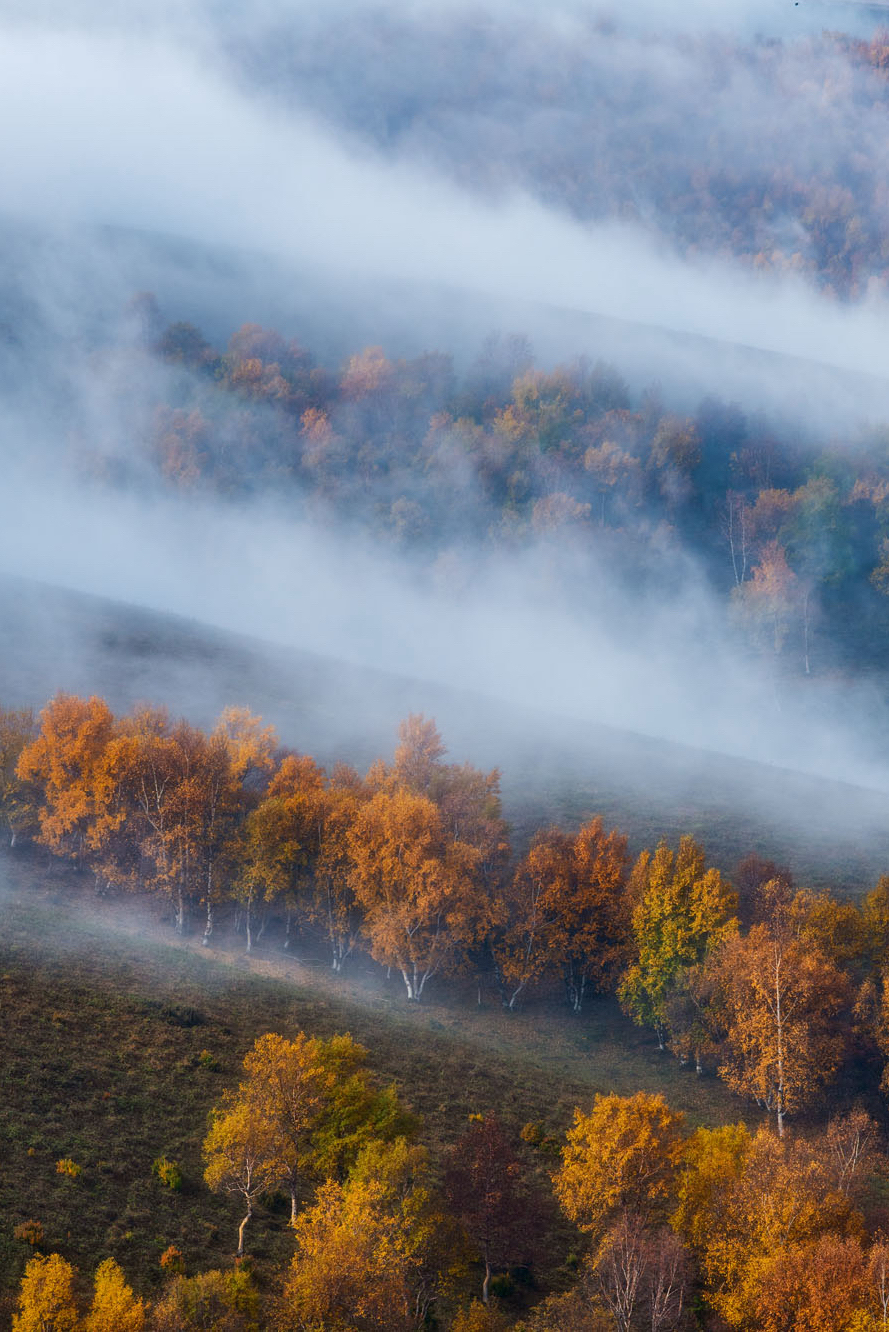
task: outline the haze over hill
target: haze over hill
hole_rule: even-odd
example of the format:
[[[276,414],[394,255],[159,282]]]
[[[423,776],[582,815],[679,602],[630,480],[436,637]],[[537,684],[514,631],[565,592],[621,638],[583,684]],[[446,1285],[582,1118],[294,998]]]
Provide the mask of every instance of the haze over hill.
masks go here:
[[[729,872],[751,849],[787,865],[802,883],[858,893],[872,886],[889,861],[889,794],[800,775],[781,768],[721,757],[713,752],[660,741],[540,707],[512,705],[478,693],[364,667],[208,627],[197,622],[7,578],[0,582],[0,644],[6,705],[39,706],[58,689],[103,695],[119,713],[149,699],[208,727],[231,702],[251,707],[275,726],[282,742],[311,754],[328,767],[341,760],[363,767],[393,750],[398,723],[411,711],[436,717],[453,761],[502,769],[505,812],[514,827],[518,847],[549,820],[570,827],[597,812],[629,834],[633,850],[692,832],[703,840],[713,861]]]
[[[643,7],[609,26],[566,4],[545,19],[525,5],[492,5],[482,21],[459,5],[393,5],[386,12],[384,60],[377,49],[380,11],[345,4],[321,13],[252,6],[247,24],[225,5],[159,10],[140,23],[99,6],[6,10],[0,91],[9,112],[27,96],[42,108],[2,150],[8,229],[3,420],[8,456],[0,560],[7,571],[175,613],[349,662],[678,742],[887,789],[885,680],[832,658],[807,681],[738,645],[707,567],[663,538],[663,577],[647,586],[616,574],[609,548],[576,551],[570,534],[505,550],[462,538],[456,510],[450,565],[425,562],[290,494],[161,494],[148,474],[122,491],[114,485],[115,465],[131,467],[160,400],[175,407],[191,393],[184,371],[133,356],[133,316],[120,313],[135,289],[157,289],[167,320],[198,319],[218,342],[245,320],[271,318],[336,362],[369,339],[391,337],[395,354],[441,345],[465,365],[492,324],[526,330],[548,364],[578,352],[612,358],[636,392],[657,376],[668,408],[686,410],[707,391],[738,398],[763,435],[781,421],[802,456],[889,415],[879,190],[858,207],[850,143],[880,157],[883,90],[875,49],[823,39],[824,9],[759,5]],[[480,41],[498,74],[451,107],[424,80],[435,55],[455,80],[462,50]],[[604,66],[601,113],[621,117],[622,134],[609,144],[579,112]],[[639,177],[634,165],[655,119],[663,126],[654,172]],[[589,164],[572,193],[573,160],[552,157],[561,136],[586,148]],[[764,123],[781,127],[764,166],[732,150],[761,140]],[[750,227],[732,229],[733,210],[748,187],[758,193]],[[712,113],[711,142],[686,111],[699,95]],[[86,476],[76,466],[88,445],[106,471]],[[670,213],[678,181],[699,193]],[[825,143],[818,98],[829,102],[832,137]],[[816,161],[819,194],[798,184]],[[561,73],[553,88],[544,80],[546,55]],[[562,60],[572,42],[584,61]]]

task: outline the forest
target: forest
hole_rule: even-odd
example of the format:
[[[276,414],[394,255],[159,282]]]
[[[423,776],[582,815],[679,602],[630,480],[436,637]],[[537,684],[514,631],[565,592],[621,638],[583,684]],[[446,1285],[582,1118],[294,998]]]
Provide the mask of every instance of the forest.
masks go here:
[[[661,1093],[597,1094],[561,1135],[531,1120],[517,1133],[494,1113],[473,1113],[461,1137],[432,1151],[402,1090],[377,1083],[367,1067],[367,1051],[348,1034],[264,1033],[243,1056],[243,1077],[213,1108],[203,1146],[204,1186],[230,1197],[235,1268],[187,1275],[181,1248],[169,1245],[159,1260],[167,1285],[151,1300],[135,1294],[115,1258],[101,1263],[91,1292],[60,1252],[42,1255],[43,1219],[22,1219],[15,1239],[38,1250],[23,1270],[14,1329],[219,1327],[527,1329],[689,1327],[704,1309],[730,1328],[876,1328],[882,1326],[889,1257],[881,1232],[886,1162],[877,1118],[889,1080],[889,1002],[885,982],[889,876],[857,903],[796,887],[788,872],[750,852],[729,882],[691,837],[629,857],[626,838],[594,817],[574,831],[549,827],[514,849],[499,806],[499,774],[448,762],[435,723],[416,714],[402,723],[392,762],[377,760],[364,776],[341,765],[328,774],[309,757],[280,747],[271,729],[243,709],[228,709],[209,733],[147,705],[117,718],[102,699],[59,694],[41,712],[7,709],[0,716],[3,824],[16,857],[50,855],[89,876],[98,910],[112,914],[135,892],[179,934],[219,935],[248,953],[311,950],[339,977],[362,956],[403,981],[403,1003],[420,1004],[429,990],[452,991],[458,1004],[492,993],[507,1013],[562,991],[566,1023],[610,993],[664,1054],[700,1078],[721,1078],[748,1122],[690,1129]],[[252,1234],[285,1197],[295,1249],[286,1271],[248,1262]],[[549,1294],[535,1282],[535,1255],[572,1226],[577,1254]],[[180,1191],[182,1168],[165,1154],[153,1162],[158,1188]],[[77,1181],[82,1163],[62,1156],[55,1171]]]
[[[836,300],[857,300],[885,288],[888,256],[885,239],[885,152],[881,128],[888,97],[889,37],[885,28],[854,35],[854,6],[823,17],[844,22],[846,30],[750,31],[712,30],[690,10],[684,22],[668,5],[653,13],[577,13],[564,6],[561,25],[526,12],[509,24],[455,10],[346,9],[322,20],[278,13],[223,37],[226,56],[246,87],[260,81],[285,107],[309,107],[331,124],[392,159],[428,160],[463,186],[495,198],[518,188],[586,223],[614,220],[669,240],[682,254],[728,256],[754,271],[803,274]],[[375,59],[384,41],[388,59]],[[333,62],[341,77],[328,77]]]
[[[889,433],[880,422],[859,427],[854,438],[812,440],[711,395],[689,416],[668,409],[657,384],[634,399],[616,367],[583,359],[548,370],[536,368],[527,338],[494,336],[462,374],[443,352],[390,361],[380,346],[357,352],[335,371],[317,363],[300,343],[257,325],[243,324],[220,353],[191,323],[164,324],[153,296],[135,297],[128,315],[129,336],[98,351],[116,379],[146,380],[148,364],[161,364],[172,373],[149,397],[141,426],[126,442],[103,451],[72,427],[66,450],[75,475],[117,490],[213,498],[229,505],[273,495],[293,519],[307,518],[328,529],[364,534],[422,569],[438,591],[458,596],[473,578],[474,552],[535,553],[553,587],[572,599],[578,617],[601,612],[602,564],[616,584],[613,610],[643,593],[673,595],[699,570],[723,609],[723,635],[790,676],[865,673],[882,662],[889,629]]]

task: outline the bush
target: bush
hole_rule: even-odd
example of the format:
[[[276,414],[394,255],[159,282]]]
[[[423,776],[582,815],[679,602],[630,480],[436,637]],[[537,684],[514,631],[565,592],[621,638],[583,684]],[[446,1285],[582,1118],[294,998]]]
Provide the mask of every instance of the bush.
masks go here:
[[[26,1242],[32,1246],[36,1246],[42,1243],[44,1238],[43,1224],[38,1220],[32,1219],[19,1224],[14,1230],[14,1239]]]
[[[70,1158],[61,1158],[56,1163],[56,1172],[72,1179],[76,1179],[82,1174],[82,1167]]]
[[[183,1177],[178,1163],[163,1156],[154,1160],[152,1167],[152,1172],[162,1185],[173,1191],[180,1191],[183,1183]]]
[[[159,1260],[159,1263],[162,1269],[169,1273],[179,1275],[183,1275],[185,1271],[185,1262],[182,1252],[175,1246],[171,1244],[167,1248],[162,1254]]]

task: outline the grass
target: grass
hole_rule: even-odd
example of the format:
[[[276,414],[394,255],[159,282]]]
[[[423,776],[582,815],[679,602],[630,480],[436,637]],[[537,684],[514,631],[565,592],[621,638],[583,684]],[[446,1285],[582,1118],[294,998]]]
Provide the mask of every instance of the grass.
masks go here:
[[[230,1262],[239,1213],[238,1204],[210,1193],[203,1184],[200,1150],[209,1110],[237,1080],[243,1055],[257,1036],[272,1029],[288,1036],[301,1029],[322,1037],[347,1030],[368,1048],[370,1066],[381,1081],[392,1082],[423,1121],[422,1136],[435,1150],[459,1137],[470,1113],[495,1111],[515,1129],[532,1120],[561,1135],[576,1105],[588,1106],[597,1091],[659,1090],[695,1124],[739,1119],[744,1109],[713,1077],[700,1079],[657,1050],[649,1035],[628,1024],[611,1001],[593,1002],[579,1019],[558,1004],[541,1002],[511,1016],[488,994],[481,1006],[443,983],[421,1007],[409,1007],[396,986],[359,960],[351,976],[338,982],[312,960],[283,958],[276,944],[254,958],[176,943],[169,929],[138,904],[96,898],[80,875],[54,867],[39,871],[32,860],[3,858],[0,871],[8,884],[0,959],[0,1065],[4,1072],[0,1110],[0,1282],[9,1300],[32,1248],[12,1232],[31,1219],[44,1226],[44,1251],[57,1250],[86,1273],[112,1254],[142,1291],[149,1293],[161,1283],[160,1256],[170,1243],[182,1250],[190,1273]],[[248,1244],[261,1270],[283,1265],[291,1251],[284,1200],[255,1222]],[[162,1156],[179,1164],[182,1189],[166,1188],[152,1165]],[[56,1169],[64,1159],[81,1168],[77,1174]]]

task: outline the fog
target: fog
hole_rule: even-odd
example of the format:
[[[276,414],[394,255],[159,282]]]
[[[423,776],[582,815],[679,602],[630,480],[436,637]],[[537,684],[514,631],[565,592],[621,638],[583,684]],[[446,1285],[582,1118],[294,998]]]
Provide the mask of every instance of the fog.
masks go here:
[[[516,167],[503,110],[445,116],[434,95],[413,109],[405,134],[359,122],[364,97],[381,106],[418,82],[429,44],[404,38],[412,22],[494,32],[507,60],[500,82],[520,86],[542,21],[533,7],[498,2],[471,22],[459,4],[254,7],[154,7],[150,22],[101,5],[5,7],[0,24],[0,117],[17,130],[0,147],[8,246],[5,270],[7,353],[0,416],[5,452],[0,568],[6,573],[171,613],[331,658],[500,700],[511,707],[573,718],[889,791],[885,685],[812,681],[794,688],[744,648],[726,623],[725,598],[693,560],[665,548],[670,590],[630,591],[603,551],[575,550],[569,538],[498,550],[455,539],[443,559],[422,562],[305,506],[264,494],[231,501],[88,481],[71,464],[85,435],[103,455],[128,458],[173,372],[109,353],[103,339],[135,290],[158,291],[167,319],[193,319],[221,340],[247,319],[270,320],[339,359],[368,341],[392,339],[396,353],[435,347],[468,361],[490,328],[522,329],[549,363],[581,352],[613,360],[636,388],[657,377],[667,400],[684,407],[711,390],[796,424],[802,437],[855,431],[865,418],[889,420],[889,311],[880,281],[864,282],[850,301],[822,291],[806,271],[761,270],[679,238],[647,198],[630,218],[595,217],[548,194],[533,170]],[[754,155],[782,109],[789,121],[777,136],[800,170],[841,159],[853,137],[875,170],[889,165],[875,107],[848,90],[877,76],[852,69],[839,52],[796,46],[832,23],[869,30],[866,15],[838,6],[700,3],[638,6],[620,18],[613,46],[589,57],[596,68],[620,51],[627,126],[682,112],[689,102],[687,32],[786,39],[763,76],[757,57],[714,95],[713,65],[705,101],[722,133]],[[592,30],[583,6],[563,5],[546,24],[555,51]],[[365,699],[355,693],[328,722],[339,742],[360,735]],[[513,119],[544,157],[553,141],[553,124],[520,104]],[[296,75],[271,61],[268,44],[282,33],[304,60]],[[689,123],[678,156],[714,152],[703,123]],[[501,168],[484,179],[464,155],[475,139]],[[60,639],[59,675],[70,679],[77,636]],[[820,121],[804,128],[825,87],[841,88]],[[385,19],[391,38],[368,63],[366,43]],[[201,696],[200,668],[183,688],[183,709]],[[483,731],[485,706],[467,702],[473,725]],[[820,89],[804,82],[811,67],[830,75]],[[22,688],[10,643],[5,673]],[[423,707],[424,693],[412,686],[404,700]],[[652,23],[672,41],[654,42]]]
[[[6,28],[0,48],[0,115],[21,130],[3,149],[4,203],[10,213],[43,221],[116,224],[271,253],[293,262],[354,274],[467,288],[502,299],[523,300],[612,316],[884,376],[886,364],[885,303],[877,295],[848,309],[820,299],[801,279],[752,276],[712,257],[682,259],[637,226],[608,222],[586,226],[514,188],[489,201],[455,187],[428,163],[379,156],[335,136],[305,112],[286,112],[263,98],[252,98],[211,66],[159,38],[27,27]],[[753,91],[741,88],[738,95],[755,107]]]

